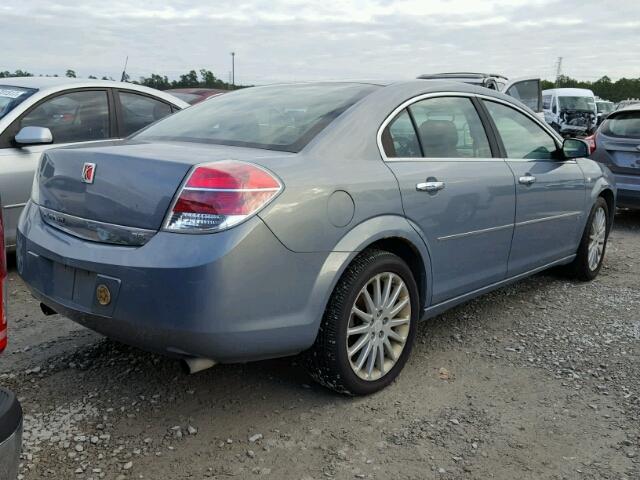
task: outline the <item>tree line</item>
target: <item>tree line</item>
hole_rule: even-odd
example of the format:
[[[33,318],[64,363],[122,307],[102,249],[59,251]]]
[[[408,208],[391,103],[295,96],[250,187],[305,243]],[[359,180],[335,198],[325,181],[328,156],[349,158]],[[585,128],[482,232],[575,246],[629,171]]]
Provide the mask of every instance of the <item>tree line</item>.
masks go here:
[[[584,88],[592,90],[594,94],[604,99],[616,102],[630,98],[640,98],[640,78],[621,78],[614,82],[606,75],[594,82],[577,80],[566,76],[560,76],[556,81],[542,80],[542,89],[557,88]],[[169,80],[168,76],[154,73],[147,77],[141,77],[137,80],[133,80],[124,72],[122,80],[161,90],[176,88],[203,88],[224,89],[228,90],[240,88],[243,86],[233,85],[218,78],[209,70],[200,68],[199,72],[192,70],[174,80]],[[24,70],[15,70],[14,72],[6,71],[0,71],[0,78],[30,76],[34,75]],[[64,76],[71,78],[76,78],[76,71],[68,69]],[[102,80],[115,80],[111,77],[103,76]],[[89,75],[89,79],[97,79],[97,76]],[[59,76],[55,73],[54,77]]]
[[[121,80],[123,81],[143,85],[160,90],[164,90],[176,88],[206,88],[231,90],[243,87],[238,85],[233,85],[218,78],[209,70],[200,68],[199,72],[192,70],[185,74],[179,76],[178,80],[169,80],[168,76],[154,73],[147,77],[143,76],[136,80],[131,78],[124,71]],[[30,77],[35,75],[30,72],[18,69],[13,72],[7,71],[0,71],[0,78],[19,77]],[[68,69],[64,76],[70,78],[77,78],[76,71]],[[101,80],[115,80],[111,77],[103,76]],[[88,79],[97,79],[98,77],[89,74]],[[58,77],[58,74],[54,74],[49,76]]]
[[[594,82],[588,81],[581,81],[565,76],[560,76],[556,82],[542,80],[542,89],[559,88],[583,88],[592,90],[595,95],[603,99],[615,102],[631,98],[640,98],[640,78],[622,78],[614,82],[606,75]]]

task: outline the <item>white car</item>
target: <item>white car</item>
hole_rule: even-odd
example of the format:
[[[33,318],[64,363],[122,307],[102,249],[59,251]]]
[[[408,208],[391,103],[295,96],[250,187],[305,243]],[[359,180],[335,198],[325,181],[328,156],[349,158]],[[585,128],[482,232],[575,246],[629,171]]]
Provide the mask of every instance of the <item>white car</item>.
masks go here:
[[[570,88],[556,88],[542,91],[544,117],[545,121],[549,124],[559,133],[564,136],[586,136],[593,132],[597,125],[597,112],[595,94],[590,89]]]
[[[126,137],[149,124],[190,105],[167,93],[134,84],[110,81],[75,79],[56,77],[15,77],[0,79],[0,184],[4,205],[5,238],[7,250],[15,248],[16,228],[19,216],[30,195],[33,175],[42,152],[53,147],[86,142],[107,141]]]

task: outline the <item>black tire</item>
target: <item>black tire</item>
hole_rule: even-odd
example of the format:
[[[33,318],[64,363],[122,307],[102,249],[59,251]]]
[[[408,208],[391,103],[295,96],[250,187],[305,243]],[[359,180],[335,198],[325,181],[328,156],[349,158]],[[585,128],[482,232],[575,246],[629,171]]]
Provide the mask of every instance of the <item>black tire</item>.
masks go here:
[[[601,197],[599,197],[593,207],[590,213],[577,251],[577,255],[571,264],[568,265],[565,271],[572,277],[582,281],[590,281],[596,278],[602,266],[606,251],[607,242],[611,223],[609,209],[606,201]],[[605,239],[602,254],[596,268],[590,268],[589,263],[589,247],[590,237],[593,227],[593,220],[596,212],[599,208],[603,209],[605,214],[606,230]]]
[[[410,354],[415,336],[417,323],[420,317],[420,306],[418,289],[411,271],[404,261],[393,253],[376,249],[371,249],[363,252],[356,257],[340,278],[331,296],[324,314],[315,343],[304,355],[306,370],[320,384],[337,392],[350,395],[366,395],[381,390],[394,381],[404,366]],[[347,352],[347,331],[352,307],[362,289],[377,273],[391,272],[399,276],[404,282],[408,290],[411,309],[409,331],[402,351],[395,364],[385,375],[376,380],[363,380],[352,370]]]

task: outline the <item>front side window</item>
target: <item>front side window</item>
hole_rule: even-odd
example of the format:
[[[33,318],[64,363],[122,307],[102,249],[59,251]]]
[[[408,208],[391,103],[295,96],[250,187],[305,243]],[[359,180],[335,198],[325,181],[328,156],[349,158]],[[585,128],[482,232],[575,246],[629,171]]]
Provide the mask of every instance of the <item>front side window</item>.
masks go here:
[[[471,99],[462,97],[439,97],[420,101],[408,107],[414,118],[423,152],[424,158],[488,158],[492,156],[487,136],[484,127]]]
[[[550,95],[546,95],[544,96],[543,97],[543,108],[547,110],[549,110],[551,106],[551,101],[552,97]]]
[[[388,158],[410,158],[421,157],[422,155],[416,132],[411,119],[406,109],[398,114],[386,128],[382,135],[383,147]]]
[[[484,101],[486,106],[495,124],[506,150],[507,158],[524,159],[552,159],[558,147],[553,138],[539,125],[527,116],[512,108],[505,105],[490,101]]]
[[[121,130],[121,136],[128,136],[152,123],[165,117],[172,113],[171,106],[166,103],[144,95],[126,92],[119,92],[120,103],[122,108],[122,118],[123,124]]]
[[[323,129],[354,104],[380,87],[376,85],[352,83],[282,85],[248,88],[216,97],[179,112],[153,125],[136,135],[137,139],[197,142],[248,147],[293,152],[299,152]]]
[[[68,143],[101,140],[110,138],[110,127],[107,91],[87,91],[73,92],[57,96],[45,101],[22,117],[20,121],[20,127],[33,126],[49,128],[53,136],[53,143]]]
[[[0,85],[0,119],[12,110],[30,96],[38,90],[35,89],[4,85]]]

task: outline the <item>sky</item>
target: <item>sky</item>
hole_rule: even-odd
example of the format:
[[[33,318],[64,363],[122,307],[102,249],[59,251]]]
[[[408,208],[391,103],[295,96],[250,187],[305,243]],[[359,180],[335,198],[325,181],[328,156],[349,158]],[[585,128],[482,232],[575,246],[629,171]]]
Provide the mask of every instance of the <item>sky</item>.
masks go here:
[[[172,79],[192,69],[206,68],[225,81],[230,77],[232,50],[236,53],[236,84],[261,84],[288,81],[351,79],[394,80],[412,78],[423,73],[451,71],[478,71],[504,74],[510,77],[533,76],[554,79],[558,57],[563,57],[561,72],[575,78],[594,81],[605,74],[614,79],[621,77],[640,77],[640,0],[368,0],[180,0],[176,1],[144,0],[23,0],[0,3],[0,31],[2,35],[0,70],[24,69],[37,74],[63,74],[69,68],[84,77],[90,75],[119,77],[128,55],[128,72],[132,78],[157,72]]]

